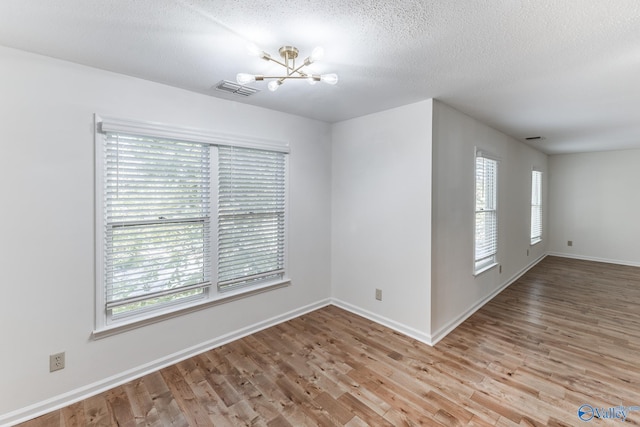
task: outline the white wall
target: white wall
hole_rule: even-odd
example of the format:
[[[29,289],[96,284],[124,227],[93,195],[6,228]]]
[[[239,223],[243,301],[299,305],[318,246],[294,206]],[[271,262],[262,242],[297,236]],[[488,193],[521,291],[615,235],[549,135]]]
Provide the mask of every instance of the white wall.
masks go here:
[[[640,150],[618,151],[555,155],[550,157],[551,186],[550,191],[550,221],[551,227],[549,252],[553,254],[564,256],[633,265],[640,265],[640,246],[638,242],[640,234],[640,197],[638,187],[640,180]],[[566,245],[569,240],[573,240],[573,246]]]
[[[326,303],[330,294],[330,217],[331,129],[328,124],[201,95],[154,83],[0,47],[0,194],[3,202],[0,211],[0,270],[2,274],[2,296],[0,300],[0,367],[0,424],[43,409],[76,394],[118,381],[158,362],[225,339],[244,328],[276,321],[316,303]],[[290,275],[294,285],[225,304],[216,306],[97,341],[90,338],[94,325],[94,155],[92,123],[93,113],[287,141],[291,143],[290,172]],[[66,369],[53,373],[48,373],[48,354],[66,350]]]
[[[431,197],[431,127],[432,101],[428,100],[335,124],[333,128],[332,178],[332,294],[339,305],[425,341],[429,340],[430,325]],[[375,299],[375,288],[383,290],[382,302]]]
[[[435,101],[433,119],[433,187],[431,328],[434,342],[442,337],[521,273],[545,253],[549,234],[547,208],[547,173],[543,174],[543,241],[530,247],[530,227],[531,171],[534,166],[546,173],[548,160],[546,155],[459,112],[441,102]],[[498,260],[502,268],[502,273],[497,267],[473,277],[474,217],[474,179],[475,145],[500,157],[498,176]]]

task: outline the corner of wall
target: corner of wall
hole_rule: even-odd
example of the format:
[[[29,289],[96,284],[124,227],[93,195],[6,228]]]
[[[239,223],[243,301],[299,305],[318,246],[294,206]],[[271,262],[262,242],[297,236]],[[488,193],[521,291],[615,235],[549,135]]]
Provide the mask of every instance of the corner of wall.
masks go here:
[[[430,330],[431,190],[431,155],[433,100],[430,99],[334,124],[332,146],[332,244],[331,283],[333,299],[352,309],[405,329],[426,332]],[[381,289],[384,294],[383,302],[374,299],[375,289]]]

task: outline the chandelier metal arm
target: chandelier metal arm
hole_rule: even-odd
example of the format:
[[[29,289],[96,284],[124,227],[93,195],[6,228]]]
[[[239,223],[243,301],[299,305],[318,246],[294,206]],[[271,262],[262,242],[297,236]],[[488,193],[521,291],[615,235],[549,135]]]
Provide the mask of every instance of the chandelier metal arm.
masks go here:
[[[298,73],[302,75],[300,76],[307,77],[306,73],[300,71],[298,71],[306,65],[303,63],[295,69],[291,71],[292,72],[288,74],[289,78],[293,78],[292,74],[293,74],[297,72]]]
[[[303,66],[311,64],[310,60],[308,63],[309,58],[306,58],[302,65],[301,65],[291,72],[291,74],[296,73],[296,72],[302,76],[300,77],[308,77],[306,76],[308,75],[303,72],[299,71]],[[289,69],[289,68],[286,64],[275,59],[271,57],[267,57],[269,58],[264,58],[265,60],[270,61],[271,61],[280,65],[287,69]],[[267,78],[280,78],[278,77],[264,77]],[[289,77],[287,78],[291,78],[293,77]]]
[[[284,80],[293,79],[314,79],[319,80],[319,76],[307,75],[302,75],[298,76],[256,76],[257,81],[261,80],[272,79],[280,79]]]

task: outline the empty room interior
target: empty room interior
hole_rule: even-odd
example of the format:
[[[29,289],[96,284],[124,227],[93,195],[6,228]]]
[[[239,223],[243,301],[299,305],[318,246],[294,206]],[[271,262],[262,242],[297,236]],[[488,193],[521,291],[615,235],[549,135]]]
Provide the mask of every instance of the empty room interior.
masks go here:
[[[507,426],[640,425],[640,192],[640,3],[634,0],[360,1],[287,2],[180,0],[3,0],[0,4],[0,236],[2,282],[0,304],[0,426],[415,426]]]

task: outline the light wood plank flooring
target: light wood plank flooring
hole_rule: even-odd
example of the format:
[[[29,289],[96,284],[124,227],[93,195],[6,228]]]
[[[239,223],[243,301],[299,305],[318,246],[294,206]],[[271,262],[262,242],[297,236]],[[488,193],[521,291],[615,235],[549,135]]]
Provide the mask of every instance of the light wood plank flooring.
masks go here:
[[[308,425],[337,426],[513,426],[640,425],[640,411],[631,411],[623,425],[621,420],[594,419],[589,423],[578,420],[578,408],[585,403],[597,408],[640,405],[640,268],[548,257],[432,348],[332,305],[203,354],[26,423],[22,427],[49,426],[304,426]]]

